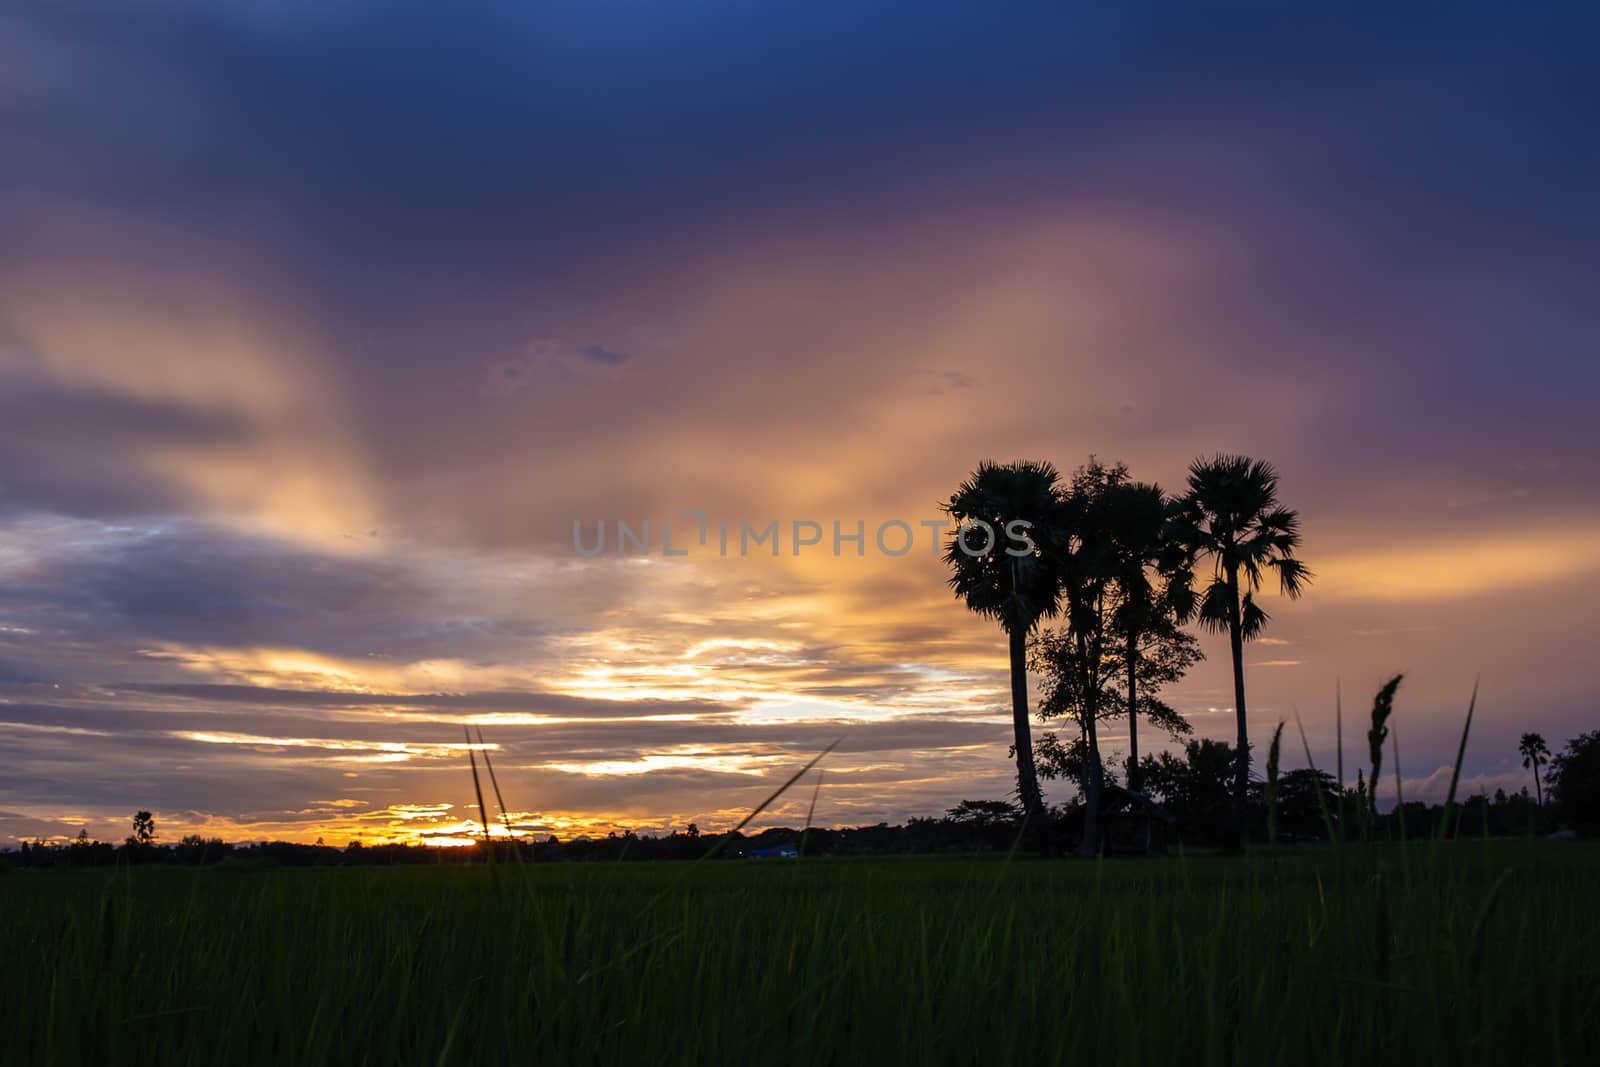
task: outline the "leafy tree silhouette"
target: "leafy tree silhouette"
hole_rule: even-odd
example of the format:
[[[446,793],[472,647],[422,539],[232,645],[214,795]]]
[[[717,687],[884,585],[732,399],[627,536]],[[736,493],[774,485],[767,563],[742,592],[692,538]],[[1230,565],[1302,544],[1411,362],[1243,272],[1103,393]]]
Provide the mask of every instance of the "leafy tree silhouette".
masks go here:
[[[1086,662],[1086,650],[1069,628],[1051,628],[1036,633],[1029,646],[1029,669],[1043,678],[1038,715],[1046,723],[1062,718],[1070,719],[1077,728],[1078,736],[1065,743],[1055,732],[1043,733],[1036,744],[1036,757],[1042,777],[1074,781],[1086,801],[1091,787],[1089,767],[1090,750],[1087,720],[1088,708],[1092,706],[1099,721],[1121,714],[1121,708],[1107,691],[1116,664]],[[1102,784],[1115,779],[1102,763],[1100,772]],[[1099,686],[1098,699],[1090,699],[1089,686]]]
[[[1116,603],[1119,563],[1116,531],[1119,495],[1129,485],[1126,466],[1108,467],[1094,459],[1076,471],[1062,501],[1060,572],[1066,604],[1070,653],[1067,659],[1077,670],[1076,688],[1085,743],[1084,826],[1078,854],[1092,857],[1099,849],[1099,809],[1105,774],[1098,745],[1098,723],[1107,679],[1105,670],[1110,621]]]
[[[1014,840],[1017,823],[1020,813],[1016,805],[1006,801],[963,800],[957,805],[949,809],[944,817],[933,827],[935,839],[946,845],[954,844],[974,847],[1003,849]]]
[[[152,845],[156,839],[156,828],[154,818],[151,812],[142,810],[135,813],[132,818],[132,833],[127,840],[128,844],[142,847]]]
[[[1200,599],[1199,617],[1203,626],[1230,636],[1237,731],[1232,816],[1238,847],[1245,845],[1250,753],[1243,662],[1243,643],[1260,635],[1269,617],[1254,601],[1268,570],[1277,572],[1281,593],[1291,598],[1300,597],[1312,574],[1293,554],[1300,543],[1298,514],[1277,502],[1278,474],[1271,464],[1235,454],[1196,460],[1190,467],[1187,491],[1175,513],[1176,535],[1191,563],[1207,557],[1213,564],[1212,578]]]
[[[1323,820],[1322,811],[1333,812],[1338,808],[1339,792],[1333,774],[1308,767],[1283,772],[1277,784],[1278,823],[1283,831],[1295,837],[1319,838],[1325,836],[1327,828]]]
[[[1237,756],[1228,744],[1217,739],[1190,740],[1179,757],[1168,751],[1143,758],[1142,775],[1148,791],[1163,800],[1178,818],[1182,839],[1213,844],[1221,843],[1231,834],[1236,841],[1238,835],[1231,830],[1231,779]]]
[[[1600,834],[1600,731],[1591,731],[1569,741],[1564,750],[1551,761],[1550,781],[1552,797],[1563,820],[1575,831],[1586,836]]]
[[[1080,662],[1079,647],[1069,631],[1059,628],[1042,630],[1029,642],[1029,669],[1043,678],[1038,715],[1043,722],[1067,718],[1077,727],[1078,737],[1065,741],[1053,731],[1043,733],[1035,744],[1036,761],[1042,778],[1071,780],[1087,791],[1088,742],[1084,716],[1083,680],[1091,674]],[[1157,696],[1160,688],[1181,678],[1190,665],[1202,658],[1197,641],[1169,619],[1160,619],[1146,627],[1139,640],[1136,664],[1137,710],[1172,740],[1182,742],[1194,729],[1184,716]],[[1101,665],[1095,673],[1104,687],[1097,705],[1097,719],[1103,723],[1123,715],[1128,704],[1122,683],[1126,676],[1126,646],[1114,624],[1104,646]],[[1102,782],[1116,785],[1116,775],[1102,758]],[[1142,780],[1143,767],[1129,768],[1129,785]]]
[[[952,823],[965,824],[985,829],[994,826],[1009,826],[1015,823],[1018,812],[1014,805],[1005,801],[962,800],[958,805],[947,810],[945,818]]]

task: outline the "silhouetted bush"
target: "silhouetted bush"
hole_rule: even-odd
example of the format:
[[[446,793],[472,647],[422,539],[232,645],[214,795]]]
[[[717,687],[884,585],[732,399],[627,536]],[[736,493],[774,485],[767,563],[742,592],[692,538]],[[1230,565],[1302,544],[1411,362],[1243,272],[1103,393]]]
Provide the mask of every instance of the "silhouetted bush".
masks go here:
[[[1562,821],[1579,834],[1590,837],[1600,834],[1600,731],[1591,731],[1569,741],[1565,749],[1550,762],[1550,793]]]

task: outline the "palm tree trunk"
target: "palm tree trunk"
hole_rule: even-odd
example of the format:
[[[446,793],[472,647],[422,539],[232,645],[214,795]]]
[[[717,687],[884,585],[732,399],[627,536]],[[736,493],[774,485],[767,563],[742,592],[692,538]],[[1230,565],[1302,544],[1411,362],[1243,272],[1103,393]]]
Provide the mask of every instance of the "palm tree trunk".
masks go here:
[[[1536,803],[1538,808],[1542,810],[1542,789],[1540,779],[1538,763],[1536,759],[1533,764],[1533,770],[1535,779],[1536,791]]]
[[[1237,722],[1237,747],[1232,809],[1233,835],[1239,848],[1243,849],[1247,842],[1247,796],[1250,758],[1249,753],[1246,704],[1242,655],[1242,624],[1237,571],[1237,566],[1230,566],[1227,575],[1230,647],[1232,659],[1235,703]]]
[[[1098,679],[1091,668],[1086,668],[1083,688],[1084,714],[1084,728],[1087,740],[1087,788],[1085,792],[1085,810],[1083,834],[1079,847],[1079,855],[1088,858],[1098,854],[1098,820],[1103,780],[1097,736],[1098,690]],[[1080,661],[1086,664],[1093,662],[1088,655],[1087,641],[1081,635],[1078,640],[1080,649]]]
[[[1137,654],[1137,634],[1130,632],[1126,642],[1127,701],[1130,753],[1128,767],[1128,789],[1136,791],[1140,790],[1141,782],[1137,736],[1136,658]]]
[[[1028,705],[1026,661],[1026,634],[1019,627],[1009,632],[1010,668],[1014,734],[1019,792],[1026,821],[1036,830],[1042,829],[1044,822],[1044,811],[1034,763]]]
[[[1085,815],[1083,836],[1079,848],[1079,855],[1090,859],[1098,853],[1098,824],[1103,778],[1097,739],[1097,732],[1093,714],[1088,717],[1088,787],[1085,800]]]

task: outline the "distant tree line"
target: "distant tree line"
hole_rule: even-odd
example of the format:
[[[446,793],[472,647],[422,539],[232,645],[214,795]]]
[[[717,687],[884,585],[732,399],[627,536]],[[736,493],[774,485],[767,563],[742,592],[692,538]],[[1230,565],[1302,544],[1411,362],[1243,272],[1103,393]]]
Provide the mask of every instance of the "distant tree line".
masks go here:
[[[1028,824],[1023,807],[1008,800],[964,800],[940,817],[914,818],[903,824],[834,829],[771,828],[752,834],[702,834],[694,824],[666,836],[619,831],[603,837],[494,839],[495,862],[619,862],[653,860],[739,859],[788,844],[802,856],[961,854],[1004,851],[1017,847]],[[238,845],[194,834],[169,844],[159,844],[149,811],[134,815],[135,831],[120,845],[94,840],[84,828],[70,843],[24,842],[19,849],[0,852],[0,868],[64,868],[143,864],[169,864],[246,871],[285,867],[482,863],[489,858],[487,846],[352,842],[343,848],[317,843],[269,842]],[[1447,815],[1444,805],[1408,801],[1385,813],[1373,813],[1365,783],[1340,790],[1331,773],[1305,767],[1250,784],[1246,808],[1246,829],[1279,842],[1326,842],[1329,828],[1347,837],[1380,840],[1422,839],[1436,833]],[[1518,750],[1541,755],[1527,764],[1536,776],[1535,791],[1471,795],[1449,812],[1452,831],[1459,836],[1508,837],[1561,831],[1588,837],[1600,836],[1600,730],[1571,739],[1562,751],[1551,756],[1540,735],[1527,734]],[[1235,831],[1232,792],[1236,754],[1227,742],[1191,738],[1180,751],[1144,756],[1139,765],[1140,782],[1171,819],[1174,842],[1191,847],[1226,847]],[[1065,829],[1082,823],[1082,797],[1046,811],[1048,823]],[[1116,771],[1106,768],[1106,787],[1117,788]]]
[[[753,852],[790,844],[807,856],[963,853],[1004,850],[1014,842],[1017,810],[1008,801],[963,803],[994,811],[986,817],[915,818],[902,825],[881,824],[847,829],[807,829],[773,828],[750,834],[714,835],[679,831],[661,836],[624,831],[601,837],[492,840],[495,863],[620,862],[655,860],[699,860],[714,852],[715,861],[743,859]],[[343,848],[316,844],[277,842],[236,845],[214,839],[153,846],[135,853],[123,847],[84,838],[68,843],[24,843],[21,849],[0,853],[0,866],[52,868],[111,866],[121,863],[205,866],[223,870],[251,871],[280,867],[481,864],[489,857],[482,841],[470,846],[405,843],[363,844],[355,841]]]
[[[1326,841],[1330,828],[1347,840],[1399,840],[1425,838],[1439,830],[1446,816],[1446,805],[1415,800],[1398,803],[1390,811],[1378,813],[1370,776],[1360,770],[1356,782],[1341,789],[1332,773],[1308,766],[1274,775],[1269,801],[1269,781],[1252,778],[1247,791],[1246,828],[1255,839],[1282,842]],[[1548,760],[1547,788],[1508,793],[1503,789],[1459,799],[1450,815],[1452,833],[1461,836],[1516,836],[1565,830],[1580,836],[1600,836],[1600,734],[1597,730],[1570,740],[1561,754]],[[1188,846],[1225,847],[1232,842],[1232,776],[1237,754],[1227,742],[1192,738],[1181,749],[1144,757],[1139,770],[1144,790],[1172,818],[1177,839]],[[1074,827],[1081,821],[1081,797],[1051,810],[1056,825]],[[1108,782],[1117,785],[1115,773],[1107,768]]]

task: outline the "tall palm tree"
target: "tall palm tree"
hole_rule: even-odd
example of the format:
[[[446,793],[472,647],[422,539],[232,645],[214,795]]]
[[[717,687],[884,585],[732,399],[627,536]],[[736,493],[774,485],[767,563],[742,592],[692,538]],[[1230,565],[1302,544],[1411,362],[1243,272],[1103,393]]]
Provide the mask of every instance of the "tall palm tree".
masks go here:
[[[1121,666],[1125,673],[1125,695],[1129,729],[1128,787],[1140,789],[1138,738],[1139,680],[1144,639],[1167,621],[1185,622],[1193,611],[1192,584],[1187,575],[1185,554],[1174,538],[1175,504],[1167,499],[1159,486],[1131,481],[1111,488],[1107,502],[1114,554],[1113,577],[1117,600],[1113,621],[1115,633],[1123,643]]]
[[[1005,464],[983,461],[942,508],[958,526],[946,547],[943,559],[951,569],[950,587],[972,612],[998,621],[1008,636],[1014,736],[1019,792],[1027,821],[1042,827],[1044,808],[1034,763],[1028,705],[1026,659],[1027,638],[1038,623],[1060,613],[1062,590],[1056,532],[1061,512],[1057,468],[1046,462],[1021,461]],[[1009,525],[1017,521],[1028,523],[1027,534],[1035,550],[1018,556],[1019,544],[1006,536]]]
[[[1520,738],[1519,751],[1523,758],[1522,765],[1526,768],[1532,768],[1536,789],[1536,803],[1542,809],[1542,788],[1539,770],[1540,766],[1549,762],[1550,753],[1543,737],[1537,733],[1524,733]]]
[[[1244,845],[1249,767],[1247,716],[1242,651],[1243,643],[1258,636],[1269,618],[1254,599],[1268,570],[1277,572],[1281,592],[1292,599],[1301,596],[1312,574],[1294,554],[1301,540],[1297,513],[1277,503],[1277,471],[1268,463],[1242,456],[1221,454],[1196,460],[1190,467],[1187,490],[1178,513],[1179,535],[1192,562],[1209,557],[1213,566],[1212,578],[1200,599],[1199,618],[1205,628],[1229,634],[1237,724],[1237,746],[1232,818],[1240,846]]]

